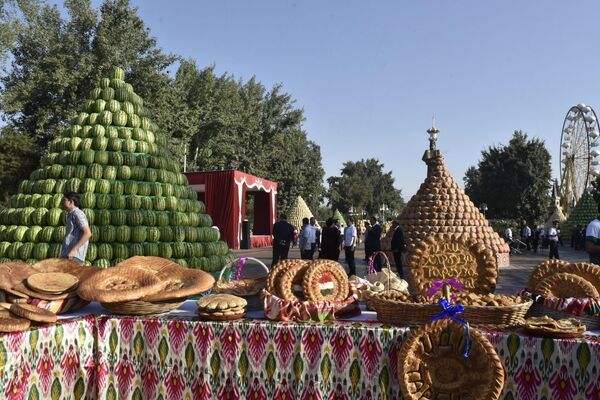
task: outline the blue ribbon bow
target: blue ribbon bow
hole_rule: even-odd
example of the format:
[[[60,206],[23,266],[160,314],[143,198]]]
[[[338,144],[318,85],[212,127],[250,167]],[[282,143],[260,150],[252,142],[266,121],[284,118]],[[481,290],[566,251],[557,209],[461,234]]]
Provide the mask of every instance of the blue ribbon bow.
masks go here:
[[[431,320],[438,320],[446,318],[449,318],[459,323],[464,326],[466,338],[465,352],[464,352],[463,356],[466,360],[467,357],[468,359],[470,348],[469,323],[462,318],[458,317],[457,314],[462,314],[464,311],[464,306],[461,304],[451,304],[448,300],[444,299],[440,299],[438,303],[443,309],[441,312],[434,316]]]

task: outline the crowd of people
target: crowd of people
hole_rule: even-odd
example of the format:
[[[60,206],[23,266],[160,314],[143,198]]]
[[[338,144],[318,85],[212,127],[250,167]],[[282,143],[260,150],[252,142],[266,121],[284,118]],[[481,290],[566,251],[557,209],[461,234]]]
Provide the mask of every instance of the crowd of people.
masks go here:
[[[365,263],[370,262],[370,258],[375,254],[374,261],[376,271],[381,270],[382,262],[377,252],[381,251],[381,238],[384,230],[379,220],[372,218],[370,222],[366,222],[364,228],[355,226],[355,220],[351,217],[347,217],[347,226],[343,226],[338,219],[328,218],[325,222],[325,226],[321,228],[314,217],[308,218],[303,218],[301,230],[297,231],[294,226],[289,223],[285,214],[281,214],[279,221],[273,225],[273,249],[272,266],[281,260],[287,259],[290,247],[298,245],[302,259],[311,260],[315,258],[339,261],[342,249],[344,253],[344,258],[348,268],[348,275],[356,275],[355,249],[361,241],[361,237],[364,236],[365,255]],[[405,248],[404,236],[398,222],[393,220],[390,228],[392,233],[391,248],[398,272],[402,276],[402,262],[401,255]]]

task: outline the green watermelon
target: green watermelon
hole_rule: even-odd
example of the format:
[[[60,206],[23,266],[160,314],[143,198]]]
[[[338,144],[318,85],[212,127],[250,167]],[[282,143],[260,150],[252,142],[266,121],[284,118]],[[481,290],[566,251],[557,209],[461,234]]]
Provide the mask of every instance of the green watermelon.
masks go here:
[[[185,257],[186,253],[185,243],[181,242],[177,242],[172,244],[173,253],[173,257],[177,258],[181,258]]]
[[[18,257],[22,260],[26,260],[30,258],[33,252],[34,247],[34,243],[25,242],[21,247],[20,246],[18,253]]]
[[[57,243],[62,243],[66,234],[66,226],[57,226],[54,230],[53,237],[53,241]]]
[[[149,242],[158,242],[160,239],[160,229],[156,227],[149,227],[147,231],[147,236],[146,240]]]
[[[109,138],[108,148],[112,151],[117,152],[121,150],[122,146],[122,139],[118,138],[111,138],[110,140]]]
[[[97,259],[98,255],[98,249],[97,245],[93,243],[89,243],[88,248],[86,255],[86,260],[93,262],[93,261]]]
[[[136,210],[141,208],[141,197],[136,195],[128,195],[130,196],[126,196],[126,208],[130,210]]]
[[[159,255],[160,257],[168,259],[172,257],[173,251],[172,253],[172,248],[170,243],[161,242],[160,244],[159,242]]]
[[[98,124],[96,125],[95,125],[91,128],[90,133],[93,138],[100,138],[104,137],[105,133],[105,129],[104,126]],[[96,147],[93,144],[94,148]],[[81,146],[81,141],[80,144]]]
[[[143,226],[133,226],[131,230],[131,241],[137,243],[142,243],[146,241],[147,235],[147,227]]]
[[[55,226],[59,225],[61,216],[62,210],[58,208],[50,208],[47,215],[46,220],[47,224],[50,226]]]
[[[107,104],[107,108],[110,112],[114,113],[120,111],[121,108],[120,103],[119,101],[115,100],[110,100]]]
[[[111,214],[109,210],[105,209],[100,209],[95,211],[95,221],[97,225],[102,226],[109,225],[111,221]]]
[[[136,141],[135,141],[132,139],[124,139],[123,142],[122,151],[128,152],[131,153],[135,153],[137,148]]]
[[[129,180],[131,175],[131,171],[130,167],[126,165],[123,165],[119,167],[117,171],[117,175],[120,180]]]
[[[47,258],[48,257],[49,245],[46,243],[39,243],[34,246],[32,255],[35,259],[39,260],[43,260]]]
[[[56,243],[50,243],[47,258],[59,258],[61,254],[61,252],[62,244]]]
[[[125,225],[121,225],[116,227],[116,241],[122,243],[128,243],[131,237],[131,228]]]
[[[108,143],[109,139],[105,137],[97,137],[93,139],[93,148],[98,151],[97,152],[106,150],[108,146]],[[108,160],[108,154],[106,154],[106,157],[107,161],[103,163],[106,164]]]
[[[184,227],[180,226],[174,226],[172,227],[173,235],[173,240],[177,242],[181,242],[185,241],[185,231]]]
[[[96,184],[96,180],[94,180],[98,178],[87,178],[83,180],[82,187],[81,189],[82,193],[94,193],[95,191]],[[90,208],[94,208],[92,207],[87,207]]]
[[[108,102],[112,100],[113,99],[115,95],[115,91],[113,88],[109,87],[105,87],[102,89],[102,93],[101,95],[102,99]]]
[[[98,257],[102,259],[111,260],[113,257],[113,252],[112,245],[108,243],[103,243],[98,246]]]
[[[143,256],[144,254],[144,249],[143,244],[137,243],[132,243],[129,247],[129,253],[130,257],[137,256]]]
[[[112,183],[111,181],[110,193],[116,196],[121,196],[124,192],[124,186],[122,182],[120,181],[113,181]],[[125,208],[123,207],[114,207],[113,205],[113,208]]]
[[[95,214],[93,210],[91,209],[84,208],[82,210],[86,216],[89,225],[94,225],[95,218]]]
[[[110,164],[114,166],[121,166],[123,163],[123,157],[121,153],[117,152],[112,152],[110,153],[109,154]]]
[[[96,197],[94,193],[92,192],[86,192],[81,195],[81,207],[84,208],[94,208],[96,204]],[[95,180],[94,183],[95,185]]]
[[[122,209],[116,209],[118,210],[113,210],[111,214],[111,223],[116,226],[125,225],[127,222],[127,213]]]
[[[26,241],[34,243],[38,242],[40,234],[41,233],[43,228],[40,226],[32,226],[27,229],[26,237]],[[26,258],[24,259],[28,258],[30,257],[24,257]]]
[[[111,182],[105,179],[99,179],[96,184],[96,192],[102,194],[106,194],[110,193],[111,187]]]
[[[104,167],[103,176],[103,178],[110,181],[114,181],[116,179],[117,175],[117,168],[111,165],[108,165]]]
[[[37,209],[32,213],[31,219],[32,223],[36,225],[45,225],[46,223],[46,215],[49,211],[45,208],[42,207]]]
[[[96,197],[96,208],[101,209],[107,209],[111,208],[112,200],[111,196],[108,194],[98,194]]]
[[[132,136],[132,129],[127,127],[119,127],[118,130],[118,137],[122,139],[130,139]]]
[[[127,194],[132,195],[136,195],[138,191],[138,186],[136,182],[132,181],[127,181],[124,186],[125,192]],[[125,167],[120,167],[123,168]]]
[[[112,198],[111,208],[115,210],[119,210],[127,208],[126,207],[126,199],[124,196],[118,195],[113,195]]]
[[[172,227],[168,226],[160,226],[159,229],[161,241],[169,242],[173,241],[174,236],[173,235],[173,231]]]
[[[167,196],[165,200],[166,202],[166,209],[170,211],[177,211],[178,205],[177,199],[176,197],[171,195],[172,196]]]
[[[155,243],[148,242],[144,243],[144,251],[145,255],[150,256],[159,256],[160,252],[159,249],[159,245],[156,243]]]
[[[120,126],[124,126],[126,125],[128,120],[128,116],[126,112],[121,110],[113,113],[113,125]]]
[[[80,193],[81,181],[79,178],[72,178],[68,180],[65,188],[67,192],[75,192]]]
[[[92,236],[90,239],[90,242],[95,243],[100,241],[100,230],[98,226],[96,225],[91,225],[90,228]]]
[[[134,107],[132,103],[128,101],[124,101],[121,105],[121,109],[127,113],[128,114],[134,114]]]
[[[117,244],[113,244],[113,257],[117,259],[126,259],[129,257],[129,253],[128,248],[126,245],[119,243],[115,243]]]
[[[137,226],[142,225],[144,220],[143,211],[139,210],[130,210],[127,216],[127,221],[128,225],[133,226]]]
[[[93,266],[99,268],[103,268],[103,269],[111,267],[111,263],[110,260],[102,258],[98,258],[93,262]]]
[[[94,151],[90,149],[86,149],[81,152],[81,162],[84,164],[92,164],[94,161],[95,153]]]

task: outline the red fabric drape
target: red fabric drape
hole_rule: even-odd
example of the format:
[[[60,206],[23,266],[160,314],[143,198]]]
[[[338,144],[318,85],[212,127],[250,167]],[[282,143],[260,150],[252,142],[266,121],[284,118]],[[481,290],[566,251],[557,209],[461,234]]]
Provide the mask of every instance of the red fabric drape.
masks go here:
[[[219,227],[220,231],[221,239],[227,242],[230,248],[238,248],[237,238],[238,236],[238,220],[237,220],[239,205],[237,187],[234,181],[234,171],[227,171],[227,173],[211,174],[207,174],[206,179],[205,201],[207,213],[211,216],[215,225]]]
[[[270,210],[270,193],[264,192],[255,192],[254,197],[254,226],[253,233],[256,235],[271,235],[273,221],[270,215],[269,208]]]

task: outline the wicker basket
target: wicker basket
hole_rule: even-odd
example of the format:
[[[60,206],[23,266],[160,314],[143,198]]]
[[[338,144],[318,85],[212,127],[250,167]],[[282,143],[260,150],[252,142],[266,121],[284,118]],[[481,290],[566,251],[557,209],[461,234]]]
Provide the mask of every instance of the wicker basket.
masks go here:
[[[440,313],[442,309],[438,304],[409,303],[396,300],[383,299],[379,298],[375,295],[370,297],[369,303],[377,313],[377,318],[382,322],[393,325],[411,326],[427,324],[435,315]],[[474,326],[481,325],[502,327],[521,326],[525,316],[532,304],[531,300],[526,302],[509,306],[478,306],[470,305],[464,306],[465,310],[462,317]]]
[[[253,257],[240,257],[229,261],[224,265],[213,288],[213,292],[220,293],[230,294],[245,298],[248,304],[247,311],[257,311],[263,309],[263,303],[260,295],[262,291],[266,286],[266,279],[270,269],[260,260]],[[241,274],[244,270],[247,260],[255,261],[265,271],[265,275],[257,278],[242,278]],[[239,267],[239,276],[234,276],[235,272]]]
[[[574,318],[580,321],[585,324],[588,331],[595,330],[600,330],[600,316],[598,315],[595,316],[591,315],[576,315],[572,313],[565,311],[561,311],[545,306],[542,301],[540,302],[535,302],[529,310],[527,317],[548,316],[557,319]]]
[[[4,292],[4,297],[0,295],[0,299],[3,297],[9,303],[24,303],[33,305],[47,310],[57,314],[63,314],[76,311],[90,303],[76,296],[74,296],[58,300],[46,300],[34,298],[23,298]]]
[[[131,315],[140,315],[159,314],[169,312],[178,308],[184,303],[185,299],[174,299],[169,301],[159,302],[149,302],[138,300],[114,303],[99,303],[105,308],[111,312],[116,314]]]

